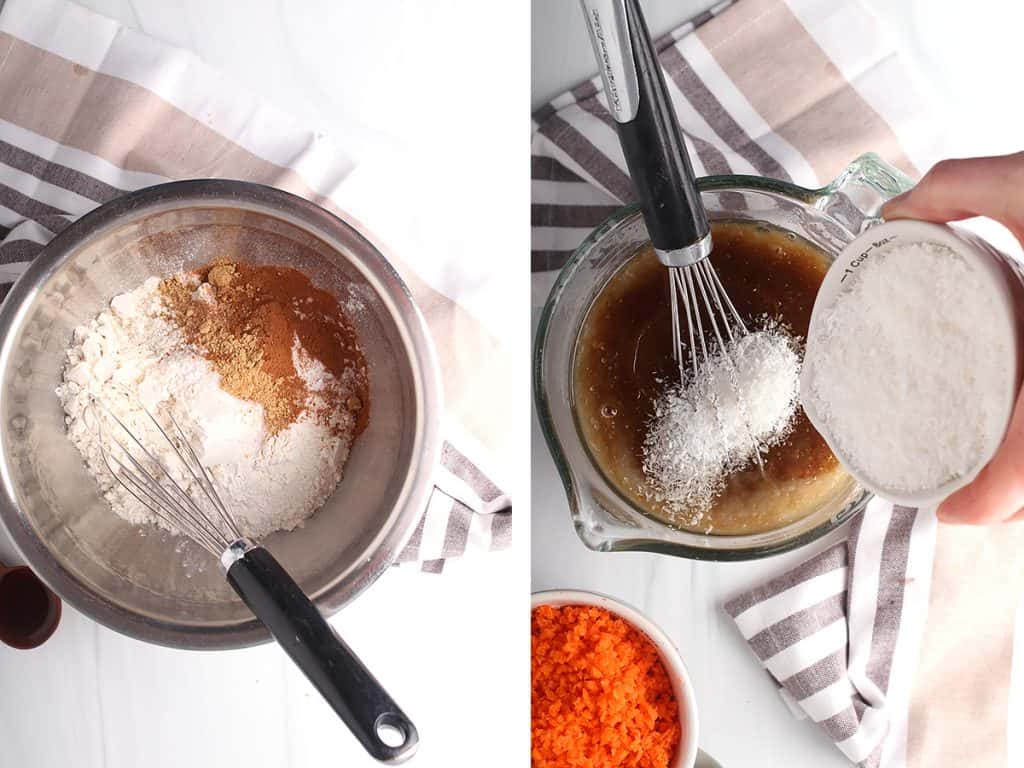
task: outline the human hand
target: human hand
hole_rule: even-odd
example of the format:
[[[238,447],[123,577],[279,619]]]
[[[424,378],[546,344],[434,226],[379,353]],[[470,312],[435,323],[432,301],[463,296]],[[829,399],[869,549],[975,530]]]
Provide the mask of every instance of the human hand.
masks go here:
[[[881,212],[885,219],[910,218],[943,223],[979,216],[985,216],[1002,223],[1024,247],[1024,151],[1012,155],[942,161],[932,168],[915,188],[885,204]],[[1024,390],[1018,397],[1004,441],[990,462],[971,483],[948,497],[938,508],[939,519],[945,522],[972,524],[981,524],[1011,520],[1024,520]]]

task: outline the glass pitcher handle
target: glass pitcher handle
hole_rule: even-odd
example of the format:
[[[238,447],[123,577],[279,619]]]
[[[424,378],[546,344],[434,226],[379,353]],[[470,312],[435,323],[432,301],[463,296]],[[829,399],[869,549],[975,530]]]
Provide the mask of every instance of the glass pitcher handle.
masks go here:
[[[882,220],[879,215],[882,205],[889,200],[911,189],[916,183],[901,171],[883,160],[876,153],[866,153],[850,163],[833,182],[816,191],[815,207],[840,221],[853,233],[859,233]]]

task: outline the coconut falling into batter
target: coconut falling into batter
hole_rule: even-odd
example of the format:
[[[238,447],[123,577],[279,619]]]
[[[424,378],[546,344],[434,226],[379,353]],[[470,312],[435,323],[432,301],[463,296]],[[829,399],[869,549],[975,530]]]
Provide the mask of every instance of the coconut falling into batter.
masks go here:
[[[727,342],[700,364],[698,372],[680,384],[670,385],[656,401],[643,444],[643,470],[649,481],[643,491],[650,499],[695,516],[705,513],[724,488],[727,476],[755,461],[758,452],[780,444],[791,432],[798,402],[800,360],[794,342],[778,324],[768,324],[762,329]]]
[[[673,337],[665,271],[651,248],[644,248],[625,262],[603,286],[586,314],[577,342],[573,366],[573,407],[581,437],[603,475],[629,504],[667,526],[702,533],[743,535],[776,530],[817,512],[839,510],[856,487],[802,411],[797,398],[797,379],[814,299],[830,262],[826,254],[793,233],[759,222],[717,221],[712,223],[714,246],[712,259],[721,282],[752,333],[712,358],[704,374],[680,387],[680,369],[672,353]],[[763,473],[753,458],[755,441],[762,448]],[[726,359],[737,368],[731,373]]]

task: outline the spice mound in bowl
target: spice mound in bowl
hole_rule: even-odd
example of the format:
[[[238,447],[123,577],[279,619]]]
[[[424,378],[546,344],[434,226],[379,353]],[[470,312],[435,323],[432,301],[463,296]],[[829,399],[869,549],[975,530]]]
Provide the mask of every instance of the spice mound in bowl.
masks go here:
[[[531,748],[533,768],[634,766],[638,768],[664,768],[674,765],[682,735],[678,704],[671,680],[653,641],[625,620],[605,608],[588,605],[538,605],[532,610],[531,653]]]
[[[116,417],[167,468],[186,491],[198,490],[149,417],[179,422],[199,459],[212,474],[220,495],[243,535],[259,539],[276,530],[293,530],[317,510],[337,487],[353,441],[366,426],[369,412],[367,366],[353,326],[334,296],[313,286],[306,275],[292,268],[223,261],[161,279],[153,276],[135,289],[114,297],[106,311],[75,330],[57,393],[64,410],[68,433],[116,514],[136,524],[152,523],[180,534],[171,521],[155,514],[118,483],[107,467],[103,452],[117,432]]]

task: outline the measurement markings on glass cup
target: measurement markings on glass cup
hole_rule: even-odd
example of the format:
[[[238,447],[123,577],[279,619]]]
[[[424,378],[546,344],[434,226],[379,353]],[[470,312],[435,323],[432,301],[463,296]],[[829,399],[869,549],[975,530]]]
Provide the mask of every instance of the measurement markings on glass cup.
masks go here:
[[[850,276],[868,259],[872,252],[896,239],[896,236],[891,236],[874,242],[851,261],[848,263],[839,282],[844,282]]]

